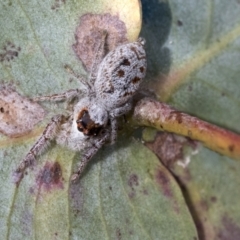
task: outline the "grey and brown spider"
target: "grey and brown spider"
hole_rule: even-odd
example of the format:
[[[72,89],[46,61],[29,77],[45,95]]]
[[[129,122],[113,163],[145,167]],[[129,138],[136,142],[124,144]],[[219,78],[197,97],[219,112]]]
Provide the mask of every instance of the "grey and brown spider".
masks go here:
[[[78,89],[72,89],[66,92],[49,96],[38,97],[33,100],[38,101],[69,101],[75,99],[76,103],[73,109],[73,113],[68,116],[60,115],[54,116],[40,137],[27,154],[16,171],[22,178],[24,170],[34,162],[37,156],[41,154],[47,147],[50,141],[56,140],[56,143],[65,146],[74,151],[83,151],[82,158],[77,170],[72,176],[70,180],[75,181],[79,178],[87,164],[100,148],[108,141],[114,144],[117,134],[117,118],[125,114],[131,110],[132,106],[132,98],[138,89],[140,84],[146,73],[146,54],[144,48],[145,41],[140,37],[136,42],[123,44],[111,51],[103,58],[104,46],[106,38],[106,33],[102,39],[94,61],[91,73],[88,81],[75,74],[68,66],[68,69],[85,85],[85,92]]]

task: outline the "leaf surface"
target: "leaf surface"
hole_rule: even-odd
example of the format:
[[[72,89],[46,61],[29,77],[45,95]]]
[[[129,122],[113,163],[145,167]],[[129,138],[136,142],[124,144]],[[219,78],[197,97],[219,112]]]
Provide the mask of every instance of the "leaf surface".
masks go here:
[[[221,127],[240,133],[239,91],[240,87],[240,70],[239,66],[240,60],[240,8],[239,1],[232,0],[228,1],[187,1],[176,0],[172,1],[143,1],[143,12],[145,11],[143,23],[142,35],[146,37],[149,62],[147,87],[154,91],[160,101],[168,102],[178,110],[182,111]],[[239,171],[240,163],[202,147],[198,146],[196,155],[182,153],[182,160],[188,164],[179,166],[179,156],[166,164],[179,181],[183,189],[184,196],[197,226],[200,239],[236,239],[240,238],[239,211]],[[156,144],[158,139],[153,137],[151,141]],[[169,146],[165,152],[172,151]],[[164,155],[158,156],[163,159]],[[234,150],[229,146],[229,150]]]
[[[18,187],[14,182],[13,173],[22,159],[40,135],[52,116],[64,112],[64,104],[58,104],[42,103],[47,114],[44,121],[39,124],[29,133],[17,138],[1,135],[0,142],[1,185],[0,190],[0,227],[2,239],[70,239],[190,239],[197,238],[195,226],[178,185],[168,170],[161,165],[155,155],[139,142],[128,137],[120,137],[117,144],[112,147],[108,145],[98,153],[83,175],[79,183],[72,186],[69,181],[73,168],[82,157],[53,143],[34,166],[28,170]],[[86,13],[97,14],[110,14],[117,17],[126,24],[127,38],[132,41],[136,39],[140,30],[141,22],[139,1],[84,1],[22,1],[4,1],[0,3],[0,77],[1,81],[14,86],[18,93],[29,98],[41,95],[47,95],[65,91],[80,86],[76,81],[70,81],[69,73],[65,71],[64,65],[68,64],[79,73],[86,74],[82,65],[72,48],[76,40],[74,34],[78,26],[80,17]]]

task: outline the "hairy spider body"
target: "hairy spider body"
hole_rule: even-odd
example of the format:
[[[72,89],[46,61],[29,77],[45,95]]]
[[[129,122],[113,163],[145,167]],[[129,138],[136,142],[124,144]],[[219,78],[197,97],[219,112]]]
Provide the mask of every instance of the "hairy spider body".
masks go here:
[[[77,170],[72,176],[71,180],[74,181],[79,178],[88,162],[103,145],[109,141],[114,144],[117,134],[117,118],[125,114],[131,110],[132,106],[132,98],[138,89],[140,84],[146,73],[146,56],[144,48],[145,41],[140,37],[136,42],[124,44],[111,51],[102,59],[104,49],[105,33],[102,40],[93,65],[91,74],[88,82],[77,75],[68,67],[66,68],[73,74],[84,84],[86,91],[81,91],[78,89],[73,89],[61,94],[57,94],[50,96],[38,97],[33,100],[38,101],[46,101],[44,100],[56,101],[76,99],[77,100],[73,110],[73,113],[69,116],[58,115],[52,118],[52,119],[39,139],[34,145],[21,163],[17,170],[18,173],[23,174],[24,170],[35,161],[37,156],[46,148],[49,142],[55,139],[58,144],[65,146],[75,151],[80,151],[84,150],[80,164]]]

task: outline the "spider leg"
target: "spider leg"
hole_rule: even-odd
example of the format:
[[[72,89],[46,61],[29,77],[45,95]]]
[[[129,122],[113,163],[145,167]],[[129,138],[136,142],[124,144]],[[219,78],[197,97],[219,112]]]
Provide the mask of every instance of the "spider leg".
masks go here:
[[[69,90],[65,92],[57,94],[50,95],[46,96],[42,96],[33,98],[31,99],[36,102],[43,101],[53,101],[57,102],[58,101],[62,101],[66,100],[71,101],[73,98],[81,96],[82,91],[78,89],[72,89],[70,90]]]
[[[71,180],[72,182],[76,182],[79,178],[83,172],[88,163],[97,152],[109,139],[109,132],[107,132],[101,136],[93,141],[92,146],[86,149],[84,155],[83,153],[82,159],[80,163],[76,172],[71,176]]]
[[[51,121],[47,126],[41,136],[30,150],[23,160],[22,161],[19,166],[16,170],[16,173],[20,174],[19,179],[20,181],[23,176],[23,174],[26,168],[32,165],[36,158],[38,156],[47,148],[50,142],[50,141],[54,139],[59,129],[59,127],[62,123],[66,121],[66,117],[62,115],[57,115],[53,117]]]
[[[80,81],[85,87],[87,87],[88,90],[91,90],[93,87],[87,80],[86,78],[76,73],[70,66],[66,64],[64,67],[66,70],[67,71]]]
[[[107,34],[107,31],[102,31],[102,34],[99,45],[96,52],[91,68],[90,80],[88,80],[92,83],[90,84],[94,84],[95,80],[97,76],[96,76],[98,71],[97,71],[99,66],[103,59],[105,54],[105,46]]]
[[[116,142],[118,127],[118,123],[116,118],[110,118],[111,126],[111,140],[110,138],[111,145],[115,143]]]
[[[131,110],[132,108],[132,103],[130,102],[118,108],[112,110],[110,114],[111,131],[111,141],[110,139],[111,144],[114,144],[116,140],[117,136],[118,126],[117,117],[119,117],[125,114]]]

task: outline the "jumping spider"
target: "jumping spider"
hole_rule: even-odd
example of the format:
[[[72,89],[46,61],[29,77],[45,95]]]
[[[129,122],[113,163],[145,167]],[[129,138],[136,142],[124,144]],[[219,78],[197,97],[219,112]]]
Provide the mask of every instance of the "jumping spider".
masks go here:
[[[132,99],[146,73],[146,54],[144,48],[145,41],[140,37],[136,42],[123,44],[108,53],[105,57],[103,56],[106,34],[105,34],[99,45],[92,68],[92,70],[88,81],[77,75],[68,66],[67,69],[84,84],[86,90],[73,89],[63,93],[50,96],[36,97],[34,101],[69,101],[75,99],[76,103],[73,108],[73,112],[70,116],[58,115],[54,116],[38,140],[33,146],[25,157],[16,171],[22,178],[24,170],[34,162],[37,156],[41,154],[47,147],[50,141],[55,139],[58,144],[65,146],[75,151],[83,151],[82,158],[77,170],[72,176],[70,180],[75,181],[79,178],[88,162],[105,143],[109,141],[114,144],[117,134],[117,118],[125,114],[131,110],[132,104]]]

